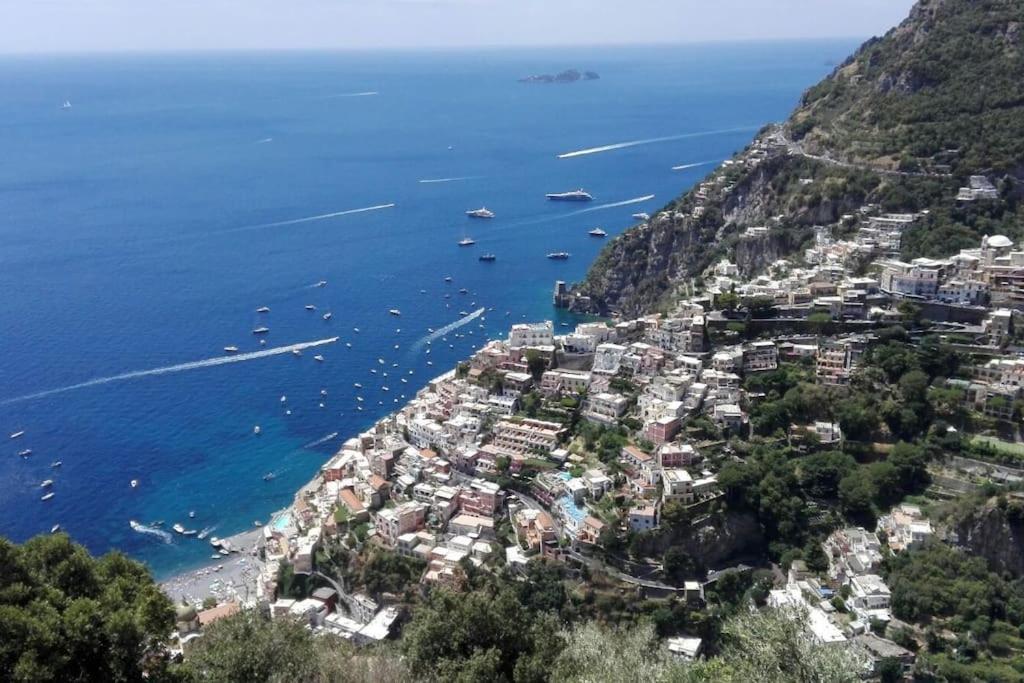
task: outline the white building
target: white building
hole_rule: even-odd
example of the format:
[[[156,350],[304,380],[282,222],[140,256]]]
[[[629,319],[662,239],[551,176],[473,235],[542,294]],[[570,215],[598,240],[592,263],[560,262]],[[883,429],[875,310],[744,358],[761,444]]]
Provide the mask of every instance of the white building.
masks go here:
[[[553,326],[551,320],[538,323],[525,323],[512,325],[508,343],[511,348],[540,347],[549,347],[554,345]]]

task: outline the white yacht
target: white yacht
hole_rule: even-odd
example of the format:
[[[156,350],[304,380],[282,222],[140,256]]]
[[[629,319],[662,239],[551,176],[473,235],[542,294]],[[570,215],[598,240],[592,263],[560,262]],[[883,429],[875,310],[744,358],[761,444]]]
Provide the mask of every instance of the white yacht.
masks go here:
[[[40,484],[40,488],[47,488],[53,485],[53,480],[49,479],[46,480],[45,480]]]
[[[589,231],[588,234],[592,236],[597,237],[604,238],[607,234],[600,226]]]
[[[225,346],[224,349],[225,353],[232,354],[237,353],[240,349],[236,346]]]
[[[307,305],[305,305],[305,309],[309,311],[315,311],[316,309],[315,305],[309,304]]]
[[[459,241],[458,244],[460,247],[471,246],[475,244],[475,240],[469,237],[465,237]]]
[[[25,433],[25,431],[19,431],[12,433],[9,438],[12,439],[16,439],[22,437]]]
[[[54,497],[55,493],[51,491],[43,495],[41,498],[42,501],[46,501],[51,499]]]
[[[257,309],[256,310],[257,313],[268,313],[270,312],[270,308],[266,306],[264,306]]]
[[[573,201],[586,202],[591,201],[595,198],[590,194],[581,188],[573,191],[557,193],[550,193],[546,195],[546,199],[554,201]]]
[[[253,330],[253,334],[258,335],[265,334],[269,332],[269,328],[265,327],[258,327]]]
[[[475,218],[490,219],[495,217],[495,213],[484,207],[480,207],[482,208],[466,211],[466,215],[470,217]]]
[[[389,314],[393,316],[401,316],[401,312],[399,309],[395,309],[393,308],[394,309],[389,309]]]

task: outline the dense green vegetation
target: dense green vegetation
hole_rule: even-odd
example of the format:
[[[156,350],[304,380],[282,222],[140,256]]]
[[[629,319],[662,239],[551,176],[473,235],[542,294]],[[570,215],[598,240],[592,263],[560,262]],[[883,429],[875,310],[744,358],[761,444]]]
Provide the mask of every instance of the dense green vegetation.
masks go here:
[[[173,626],[174,612],[168,599],[153,582],[146,567],[114,552],[95,559],[63,534],[37,536],[19,547],[0,537],[0,680],[35,682],[40,681],[135,681],[146,675],[155,680],[166,674],[166,661],[159,648]]]
[[[1013,173],[1024,156],[1024,61],[1019,26],[1024,20],[1024,5],[1004,0],[923,0],[912,10],[910,18],[883,38],[869,41],[831,76],[806,93],[793,131],[845,157],[870,160],[889,159],[909,171],[943,162],[962,176],[986,168]]]
[[[926,680],[975,681],[1024,681],[1024,662],[1018,655],[1024,648],[1024,583],[1020,578],[1012,580],[990,571],[983,559],[971,556],[941,543],[934,542],[887,559],[882,570],[892,591],[892,609],[896,618],[923,626],[925,648],[920,668]]]

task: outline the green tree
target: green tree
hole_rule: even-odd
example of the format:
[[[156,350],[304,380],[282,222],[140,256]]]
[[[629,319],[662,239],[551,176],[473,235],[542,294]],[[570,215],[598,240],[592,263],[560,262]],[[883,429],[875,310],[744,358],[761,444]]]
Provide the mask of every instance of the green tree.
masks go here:
[[[551,619],[542,617],[522,604],[517,593],[509,588],[488,585],[467,594],[455,594],[442,589],[432,592],[423,605],[414,611],[412,620],[405,628],[402,644],[412,675],[420,679],[470,682],[483,680],[496,681],[533,681],[550,663],[560,646],[557,631]]]
[[[312,679],[316,671],[313,642],[307,629],[300,622],[290,619],[272,619],[254,610],[247,610],[215,622],[205,629],[203,636],[189,653],[183,668],[193,680],[220,683],[241,683],[288,680],[300,681]]]
[[[166,669],[158,651],[173,625],[174,609],[144,566],[114,552],[95,559],[64,534],[37,536],[19,547],[0,537],[0,678],[13,681],[121,681],[140,680],[144,674],[158,679]]]

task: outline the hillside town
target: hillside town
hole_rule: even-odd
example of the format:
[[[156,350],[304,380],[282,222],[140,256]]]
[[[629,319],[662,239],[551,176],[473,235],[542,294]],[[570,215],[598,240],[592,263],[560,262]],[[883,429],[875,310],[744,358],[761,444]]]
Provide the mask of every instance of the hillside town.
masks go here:
[[[724,258],[707,271],[704,286],[666,312],[630,320],[583,322],[561,331],[551,322],[513,324],[506,339],[491,341],[454,369],[432,380],[404,407],[346,442],[286,509],[264,526],[255,552],[262,561],[254,590],[243,599],[359,644],[387,639],[401,627],[404,601],[399,591],[368,592],[350,586],[321,564],[331,546],[362,554],[371,548],[408,560],[416,591],[461,590],[471,569],[527,571],[537,561],[563,563],[570,568],[605,572],[633,592],[701,606],[707,590],[727,572],[750,572],[762,557],[731,553],[730,564],[711,566],[701,557],[680,572],[644,549],[644,540],[678,525],[698,527],[724,508],[727,493],[718,481],[722,465],[743,460],[734,445],[769,432],[759,424],[767,398],[761,378],[795,367],[822,390],[849,387],[879,338],[898,325],[927,331],[942,345],[976,361],[943,380],[961,410],[1013,428],[1019,424],[1024,363],[1013,346],[1024,257],[1005,236],[987,236],[978,247],[940,260],[897,261],[900,233],[916,216],[881,214],[866,206],[861,215],[843,218],[856,228],[848,239],[833,239],[830,228],[816,228],[814,242],[801,256],[772,263],[765,274],[743,279],[737,266]],[[901,553],[935,536],[952,543],[915,504],[897,504],[871,528],[840,527],[820,545],[828,569],[814,570],[798,558],[773,575],[766,604],[804,614],[807,639],[858,648],[871,667],[895,658],[910,672],[915,652],[891,640],[890,588],[878,572],[883,556]],[[789,422],[770,432],[776,441],[803,453],[840,450],[847,438],[839,418]],[[1016,470],[961,457],[937,467],[934,480],[970,488],[982,478],[1016,478]],[[701,656],[702,638],[683,632],[665,641],[673,654],[690,659]],[[298,599],[281,585],[284,576],[320,576],[326,583]],[[183,646],[200,634],[203,612],[185,611],[178,620]],[[979,179],[961,193],[960,201],[988,201],[989,188]],[[227,614],[242,598],[236,594],[210,610]],[[556,284],[555,299],[566,296],[563,283]],[[751,228],[752,240],[771,228]],[[633,560],[620,557],[627,543]]]

